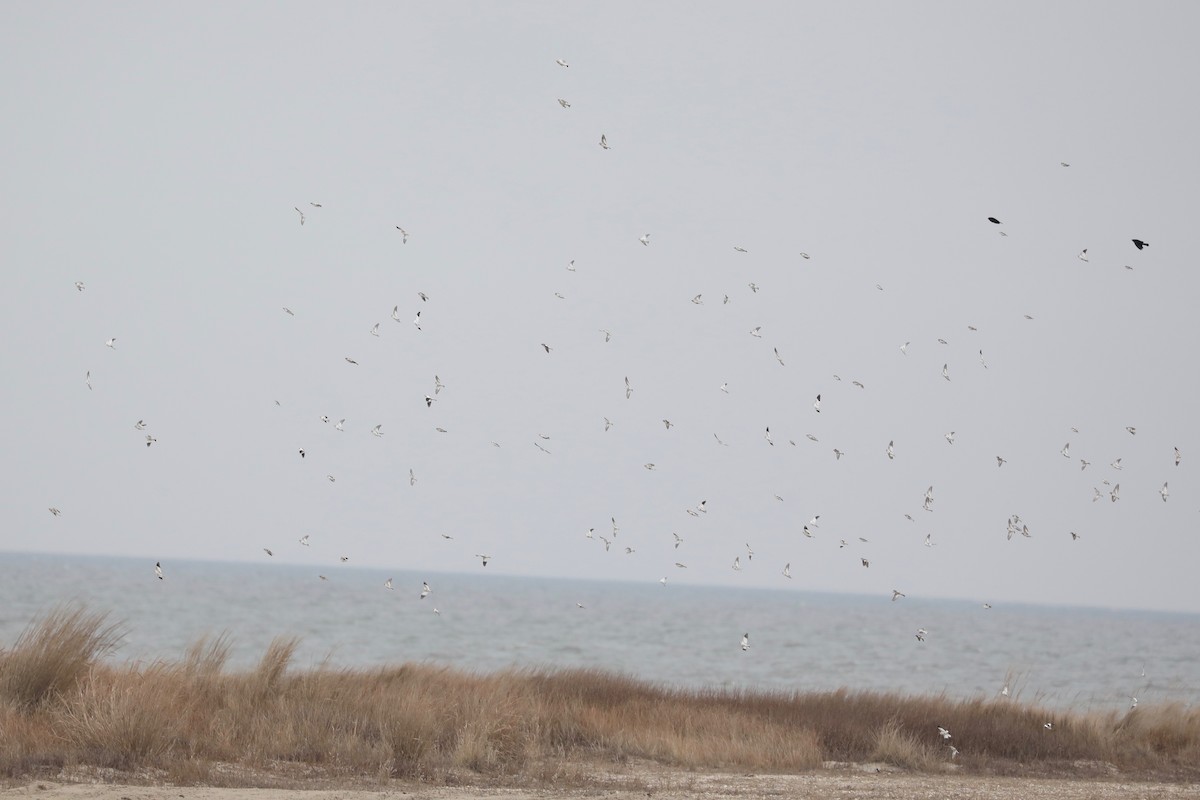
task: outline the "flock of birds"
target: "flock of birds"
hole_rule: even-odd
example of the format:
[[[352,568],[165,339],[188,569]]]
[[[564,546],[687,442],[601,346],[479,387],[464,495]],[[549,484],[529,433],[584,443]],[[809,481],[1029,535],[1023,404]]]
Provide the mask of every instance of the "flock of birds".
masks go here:
[[[602,544],[604,552],[619,551],[631,556],[638,550],[633,543],[627,545],[617,544],[620,528],[614,515],[611,519],[611,530],[599,534],[594,527],[583,530],[582,537]],[[1093,503],[1107,497],[1112,504],[1121,499],[1121,485],[1116,479],[1105,475],[1094,489]],[[1017,513],[1009,517],[1005,531],[1009,540],[1016,536],[1030,538],[1034,536],[1029,524]],[[448,388],[436,373],[422,397],[426,408],[433,408]],[[755,553],[750,543],[746,541],[744,552],[740,552],[728,563],[731,570],[740,572],[754,560]],[[432,300],[428,294],[421,292],[417,296],[418,308],[411,320],[412,330],[418,333],[424,330],[421,307]],[[324,208],[322,203],[310,202],[304,210],[299,206],[294,207],[300,226],[306,226],[310,216]],[[815,538],[821,530],[821,515],[815,514],[798,531],[806,538]],[[897,458],[896,441],[892,440],[879,444],[878,457],[892,461]],[[147,421],[140,419],[132,426],[144,436],[144,445],[149,448],[157,443],[157,438],[147,430]],[[346,432],[347,419],[321,415],[320,422],[339,432]],[[935,486],[931,485],[925,490],[920,506],[924,512],[934,512]],[[693,506],[685,509],[687,515],[696,519],[710,512],[707,500],[701,500]],[[811,414],[820,415],[830,407],[828,398],[823,402],[822,393],[817,393],[811,402]],[[553,455],[548,436],[540,434],[531,444],[543,454]],[[630,234],[630,243],[636,242],[646,248],[652,247],[652,234],[647,232],[639,235]],[[422,602],[433,595],[433,588],[424,580],[419,590],[414,587],[413,592]],[[672,551],[681,551],[686,539],[677,532],[669,532]],[[766,447],[775,447],[779,444],[773,436],[770,426],[763,426],[762,437]],[[791,561],[775,566],[782,578],[789,581],[793,578]],[[637,388],[627,375],[622,388],[626,400],[631,400]],[[364,324],[363,332],[374,337],[382,336],[381,323]],[[938,733],[946,743],[952,757],[957,756],[959,751],[948,742],[952,734],[939,726]],[[374,437],[381,438],[387,434],[381,422],[364,429]],[[740,649],[744,652],[751,650],[751,633],[745,631],[740,637]],[[473,555],[482,567],[486,567],[493,558],[488,552],[478,552]],[[530,343],[548,356],[552,356],[556,348],[545,342]],[[925,642],[931,634],[924,628],[918,628],[913,634],[918,645]],[[410,241],[410,232],[400,225],[395,225],[401,245]],[[401,314],[399,305],[393,305],[390,316],[394,322],[403,324],[406,317]],[[908,593],[893,587],[890,592],[891,602],[903,601]],[[1175,445],[1169,459],[1178,468],[1183,456],[1179,447]],[[955,380],[947,361],[941,368],[941,378],[948,382]],[[1075,459],[1069,441],[1061,446],[1060,455],[1066,459]],[[167,579],[161,561],[154,564],[154,575],[159,581]],[[746,331],[746,335],[760,340],[763,336],[763,326],[756,326]],[[612,149],[606,134],[599,133],[598,146],[607,152]],[[1132,238],[1132,245],[1138,252],[1150,247],[1149,243],[1139,238]],[[898,344],[899,358],[908,358],[911,341]],[[990,215],[986,221],[1001,228],[1000,235],[1007,236],[1002,220]],[[772,347],[773,357],[780,367],[787,367],[778,347]],[[1164,503],[1170,496],[1168,481],[1163,481],[1159,494]],[[957,431],[951,430],[943,435],[950,447],[956,443]],[[297,540],[299,547],[310,547],[312,534],[305,534]],[[995,454],[996,467],[1001,470],[1009,461],[1003,454]],[[118,337],[112,335],[103,344],[112,351],[117,349]],[[841,448],[835,447],[830,450],[835,462],[841,461],[845,453]],[[856,555],[863,569],[871,568],[871,559],[865,555]],[[693,305],[705,305],[705,299],[701,292],[689,298]],[[406,477],[411,487],[418,483],[418,475],[410,468]],[[1086,472],[1093,462],[1078,456],[1079,469]],[[381,586],[384,591],[393,591],[397,588],[390,576]],[[572,103],[566,98],[557,98],[558,105],[565,111],[571,109]],[[1121,472],[1121,460],[1119,456],[1108,465],[1112,471]],[[609,431],[615,424],[611,418],[603,417],[603,431]],[[673,569],[684,570],[689,565],[681,559],[673,561]],[[605,342],[609,342],[614,334],[608,329],[599,329]],[[650,472],[659,468],[655,461],[646,461],[642,466]],[[359,360],[347,355],[343,360],[352,367],[359,367]],[[662,418],[661,422],[665,430],[669,431],[675,426],[669,418]],[[924,547],[935,547],[932,534],[925,534]],[[730,393],[728,381],[713,387],[726,394]],[[264,546],[261,551],[269,558],[275,556],[275,548]],[[750,251],[739,244],[731,246],[736,253],[746,254]],[[301,446],[297,451],[299,459],[307,459],[310,454]],[[92,390],[91,372],[87,371],[84,379],[88,390]],[[713,433],[717,446],[729,446],[717,433]],[[82,280],[73,284],[77,292],[84,292],[86,287]],[[838,539],[839,549],[851,546],[852,542],[845,539]],[[983,370],[989,367],[980,348],[979,361]],[[761,287],[751,281],[747,287],[756,295]],[[1079,260],[1088,261],[1088,252],[1085,247],[1078,255]],[[289,317],[297,316],[291,308],[283,307],[281,311]],[[857,537],[856,546],[870,543],[867,537]],[[50,513],[57,517],[63,512],[57,507],[49,507]],[[1129,436],[1137,436],[1136,428],[1132,426],[1125,428]],[[576,272],[576,266],[573,260],[565,267],[569,272]],[[664,586],[668,585],[669,575],[663,575],[658,582]],[[556,61],[560,68],[569,68],[567,61],[560,59]],[[859,389],[865,389],[863,383],[856,380],[851,383]],[[350,556],[339,555],[340,563],[348,563]],[[732,298],[726,293],[721,304],[729,304]],[[807,260],[812,257],[807,253],[799,253],[798,257]],[[1070,531],[1071,540],[1078,540],[1079,533]],[[329,473],[327,480],[334,483],[338,478]],[[435,429],[440,433],[447,433],[446,429],[440,426]],[[819,441],[811,433],[806,437],[814,442]],[[1046,722],[1045,730],[1052,731],[1052,723]],[[326,574],[318,574],[320,580],[329,580]],[[452,535],[443,533],[441,538],[454,539]],[[437,607],[430,603],[433,612],[440,613]],[[580,610],[587,607],[581,603],[575,603]],[[904,514],[908,520],[915,521],[911,514]],[[1008,686],[1000,693],[1008,696]],[[493,448],[501,446],[498,442],[492,441]],[[796,446],[795,440],[788,440],[789,445]],[[1068,163],[1061,163],[1062,168],[1070,167]],[[938,339],[940,344],[946,344],[945,339]],[[986,602],[984,609],[992,607]]]

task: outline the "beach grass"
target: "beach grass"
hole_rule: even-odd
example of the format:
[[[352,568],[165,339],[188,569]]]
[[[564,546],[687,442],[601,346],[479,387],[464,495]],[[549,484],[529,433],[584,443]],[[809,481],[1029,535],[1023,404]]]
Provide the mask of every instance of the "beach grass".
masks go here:
[[[792,693],[718,689],[694,690],[654,685],[627,676],[589,669],[516,669],[480,674],[420,663],[373,669],[291,668],[298,640],[281,637],[270,643],[255,669],[229,671],[227,637],[200,640],[173,661],[116,664],[110,657],[122,634],[103,614],[61,607],[33,622],[12,647],[0,651],[0,776],[12,779],[86,769],[157,775],[175,784],[254,784],[271,775],[373,783],[400,779],[444,783],[488,781],[583,785],[635,762],[687,770],[793,773],[839,763],[877,763],[919,772],[951,770],[989,775],[1106,775],[1192,781],[1200,779],[1200,710],[1179,705],[1145,706],[1123,712],[1057,712],[1008,698],[968,699],[850,691]]]

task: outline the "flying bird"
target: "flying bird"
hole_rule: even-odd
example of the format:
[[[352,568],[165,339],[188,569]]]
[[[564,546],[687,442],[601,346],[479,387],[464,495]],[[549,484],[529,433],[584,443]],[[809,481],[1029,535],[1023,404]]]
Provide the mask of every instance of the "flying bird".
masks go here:
[[[156,577],[160,580],[164,580],[163,570],[162,570],[160,562],[156,562],[155,567],[155,571]]]
[[[774,354],[777,360],[781,366],[784,366],[784,363],[781,357],[777,348],[774,348]]]
[[[566,100],[558,97],[557,101],[563,109],[569,109],[572,105]]]
[[[480,558],[482,562],[482,566],[486,567],[491,557],[489,554],[480,554],[476,553],[474,557]]]
[[[894,459],[894,440],[888,442],[889,443],[886,450],[886,454],[890,461]]]
[[[606,137],[603,133],[600,138],[599,144],[602,148],[606,150],[611,149],[607,142]]]
[[[273,552],[271,549],[263,547],[263,551],[269,556],[273,556]]]
[[[782,575],[786,578],[791,579],[792,577],[790,567],[790,561],[784,565],[785,566],[782,571]]]
[[[378,424],[372,428],[371,432],[374,436],[378,437],[382,437],[384,434],[382,430],[382,424]]]
[[[309,543],[310,536],[306,534],[299,539],[299,544],[306,547],[310,546],[310,541]]]
[[[1132,242],[1138,250],[1142,250],[1144,248],[1149,246],[1149,243],[1139,239],[1134,238],[1136,239],[1132,239]]]
[[[946,729],[940,726],[939,725],[937,729],[939,735],[945,740],[952,738],[951,733]]]
[[[1168,483],[1165,481],[1162,487],[1159,492],[1162,498],[1163,502],[1167,501],[1169,494],[1168,487]]]
[[[406,244],[409,237],[408,232],[400,226],[395,226],[396,229],[401,232],[402,236],[402,244]]]
[[[744,633],[740,644],[742,651],[748,651],[750,648],[749,637],[748,633]]]
[[[649,238],[651,234],[647,233],[639,237],[639,241],[645,246],[649,246]]]
[[[58,516],[62,513],[57,507],[51,507],[47,510],[54,516]]]
[[[761,338],[761,326],[758,326],[750,331],[750,335],[751,335],[757,338]]]
[[[915,634],[916,639],[920,642],[924,642],[926,637],[928,633],[926,629],[920,627]]]
[[[1078,258],[1086,263],[1088,261],[1087,248],[1085,248],[1078,254]]]
[[[993,217],[988,216],[988,221],[994,224],[998,225],[1002,224],[1001,221],[994,217]]]
[[[89,391],[93,389],[90,379],[90,370],[85,373],[85,382],[89,389]]]
[[[813,406],[816,412],[820,413],[821,394],[818,394],[814,402]]]
[[[115,349],[115,345],[116,337],[113,337],[105,341],[105,345],[111,349]]]
[[[82,292],[85,287],[84,283],[81,281],[75,281],[74,285],[78,292]]]
[[[299,223],[303,226],[305,222],[305,215],[298,207],[294,207],[294,210],[298,213],[299,217]]]
[[[950,381],[950,378],[948,374],[948,364],[943,364],[942,376],[945,380]]]
[[[423,582],[423,586],[420,595],[421,600],[425,599],[431,592],[431,588],[427,582]]]
[[[632,391],[631,387],[630,382],[627,375],[624,380],[625,384],[625,394],[627,399],[629,399]]]
[[[560,58],[561,59],[556,59],[555,63],[562,67],[569,67],[569,64],[564,60]]]
[[[384,584],[384,588],[388,590],[394,590],[393,579],[389,577]]]
[[[902,597],[906,597],[906,594],[898,590],[892,589],[892,600],[893,602]]]

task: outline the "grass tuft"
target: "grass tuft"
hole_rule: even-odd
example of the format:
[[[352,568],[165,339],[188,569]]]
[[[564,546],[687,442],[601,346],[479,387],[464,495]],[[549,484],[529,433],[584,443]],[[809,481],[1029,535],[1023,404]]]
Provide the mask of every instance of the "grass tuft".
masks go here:
[[[968,699],[847,691],[802,693],[675,689],[599,670],[510,670],[480,675],[421,663],[376,669],[290,668],[299,640],[277,637],[253,670],[228,673],[229,639],[223,636],[198,640],[175,662],[115,665],[104,660],[120,640],[119,628],[78,608],[57,608],[30,626],[11,649],[0,651],[0,777],[56,774],[66,766],[114,769],[139,774],[155,771],[177,784],[238,785],[344,779],[383,785],[396,778],[446,784],[470,782],[608,786],[633,763],[650,762],[681,769],[777,773],[819,769],[823,762],[886,762],[902,769],[926,772],[946,770],[952,755],[936,728],[947,728],[960,754],[952,763],[963,772],[1033,775],[1079,774],[1080,770],[1191,781],[1200,780],[1200,708],[1143,706],[1125,713],[1061,713],[1007,699]]]

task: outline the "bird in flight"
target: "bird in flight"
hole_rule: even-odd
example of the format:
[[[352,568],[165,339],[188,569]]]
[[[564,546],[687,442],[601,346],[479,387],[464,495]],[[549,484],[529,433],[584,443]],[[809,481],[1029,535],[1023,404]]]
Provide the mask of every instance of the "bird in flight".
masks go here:
[[[310,536],[306,534],[299,539],[299,543],[303,546],[310,546],[309,540]]]
[[[90,370],[85,373],[85,382],[90,391],[93,388],[90,379]]]
[[[888,442],[889,443],[886,449],[886,454],[890,461],[894,459],[894,440]]]
[[[162,570],[160,562],[156,562],[155,567],[155,571],[156,577],[160,580],[164,580],[163,570]]]
[[[939,735],[945,740],[952,738],[951,733],[946,729],[940,726],[939,725],[937,729]]]
[[[905,593],[901,592],[898,590],[892,589],[892,600],[893,602],[902,597],[906,597]]]
[[[480,558],[482,562],[482,566],[486,567],[491,557],[489,554],[475,554],[475,557]]]
[[[113,337],[105,341],[105,345],[111,349],[115,349],[115,345],[116,337]]]
[[[1002,224],[1001,221],[994,217],[988,216],[988,221],[994,224],[998,225]]]
[[[431,592],[431,588],[427,582],[423,582],[423,587],[420,594],[420,599],[422,600],[426,598]]]
[[[998,468],[1003,466],[1006,461],[1007,460],[1000,456],[996,456],[997,464]]]
[[[782,575],[786,578],[791,579],[792,577],[790,567],[790,561],[784,565],[785,566],[782,571]]]
[[[408,232],[400,226],[395,226],[396,229],[401,232],[402,236],[402,244],[406,244],[409,237]]]
[[[924,642],[926,637],[928,633],[926,629],[920,627],[915,634],[916,639],[920,642]]]
[[[645,246],[648,246],[650,242],[649,241],[650,234],[647,233],[639,237],[639,241]]]
[[[750,335],[751,335],[757,338],[761,338],[761,326],[758,326],[750,331]]]
[[[625,394],[627,399],[629,399],[632,391],[628,377],[626,376],[624,380],[625,382]]]
[[[569,67],[569,64],[564,60],[560,58],[561,59],[556,59],[555,63],[562,67]]]
[[[1136,239],[1132,239],[1132,242],[1138,250],[1142,250],[1144,248],[1149,246],[1149,243],[1139,239],[1134,238]]]
[[[372,428],[371,432],[374,436],[378,437],[382,437],[384,434],[382,430],[382,424],[378,424]]]
[[[603,133],[600,138],[599,144],[602,148],[606,150],[611,149],[607,142],[606,136]]]
[[[1165,481],[1162,487],[1159,492],[1162,498],[1163,502],[1167,501],[1169,494],[1168,487],[1168,483]]]
[[[815,400],[813,405],[814,409],[817,413],[820,413],[821,394],[818,394]]]
[[[741,639],[741,644],[740,644],[742,651],[748,651],[750,648],[749,637],[748,633],[744,633]]]
[[[564,99],[558,97],[557,101],[563,109],[569,109],[571,106],[570,102]]]
[[[305,215],[298,207],[294,207],[294,210],[298,213],[299,217],[299,223],[303,226],[305,222]]]
[[[52,515],[57,517],[62,513],[57,507],[51,507],[47,510],[49,510]]]
[[[273,552],[271,549],[263,547],[263,551],[269,556],[273,556]]]
[[[1085,248],[1078,254],[1078,258],[1086,263],[1088,261],[1087,248]]]

